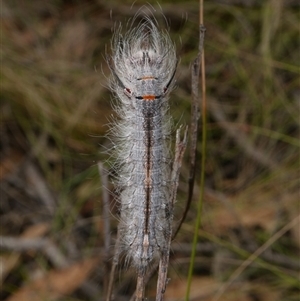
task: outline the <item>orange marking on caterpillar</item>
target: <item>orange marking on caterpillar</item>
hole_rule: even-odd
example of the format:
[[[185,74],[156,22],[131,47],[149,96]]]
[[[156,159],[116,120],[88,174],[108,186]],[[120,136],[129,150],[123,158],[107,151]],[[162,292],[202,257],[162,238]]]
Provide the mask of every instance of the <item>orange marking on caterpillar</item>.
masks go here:
[[[155,95],[146,95],[142,96],[143,100],[154,100],[156,98]]]
[[[155,79],[157,78],[150,76],[144,76],[146,77],[142,77],[141,80]]]

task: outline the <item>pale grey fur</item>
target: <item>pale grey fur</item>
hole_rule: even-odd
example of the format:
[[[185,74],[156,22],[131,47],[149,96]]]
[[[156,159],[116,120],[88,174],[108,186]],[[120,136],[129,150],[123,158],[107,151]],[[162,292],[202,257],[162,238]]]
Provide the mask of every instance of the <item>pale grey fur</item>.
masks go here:
[[[112,55],[109,61],[112,73],[111,87],[118,99],[115,109],[120,118],[114,126],[116,167],[117,176],[117,185],[120,195],[120,223],[119,227],[122,250],[137,269],[145,270],[153,258],[166,251],[166,242],[171,232],[169,205],[170,191],[171,186],[170,179],[172,157],[170,147],[171,118],[169,114],[168,95],[173,86],[173,79],[177,62],[175,48],[167,32],[160,32],[151,18],[145,17],[136,27],[132,28],[122,37],[121,28],[115,33],[112,44]],[[154,100],[153,96],[158,96]]]

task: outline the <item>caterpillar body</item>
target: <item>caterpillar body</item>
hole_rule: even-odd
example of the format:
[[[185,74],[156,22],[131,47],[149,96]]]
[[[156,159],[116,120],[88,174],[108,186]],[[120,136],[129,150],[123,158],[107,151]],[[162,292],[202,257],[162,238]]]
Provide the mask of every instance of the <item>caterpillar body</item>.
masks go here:
[[[154,257],[158,256],[167,250],[167,239],[171,234],[171,218],[172,214],[169,204],[172,183],[170,182],[172,154],[170,150],[171,118],[169,114],[168,95],[173,86],[177,62],[175,48],[167,32],[159,31],[155,23],[146,16],[137,26],[132,28],[123,36],[120,30],[115,33],[112,43],[112,55],[109,62],[112,73],[111,88],[117,97],[117,103],[114,107],[120,119],[114,124],[116,167],[117,175],[117,186],[119,190],[120,208],[120,218],[119,231],[121,249],[126,255],[126,259],[132,263],[138,270],[145,270]]]

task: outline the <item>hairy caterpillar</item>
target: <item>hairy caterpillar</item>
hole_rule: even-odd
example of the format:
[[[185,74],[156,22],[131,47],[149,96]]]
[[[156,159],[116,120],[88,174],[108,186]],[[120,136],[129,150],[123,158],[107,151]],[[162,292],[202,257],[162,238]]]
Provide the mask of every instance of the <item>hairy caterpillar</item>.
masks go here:
[[[172,183],[170,177],[172,156],[170,150],[171,118],[169,114],[168,95],[173,86],[177,62],[175,48],[167,32],[161,32],[150,18],[146,17],[136,26],[131,28],[123,37],[120,29],[115,33],[112,43],[112,54],[109,60],[109,64],[112,72],[111,88],[117,97],[117,103],[114,108],[120,118],[114,125],[113,130],[115,137],[115,150],[117,178],[117,186],[119,190],[120,206],[120,219],[119,230],[121,250],[126,254],[126,258],[139,270],[145,270],[154,257],[167,251],[167,240],[171,234],[171,220],[172,214],[169,204]]]

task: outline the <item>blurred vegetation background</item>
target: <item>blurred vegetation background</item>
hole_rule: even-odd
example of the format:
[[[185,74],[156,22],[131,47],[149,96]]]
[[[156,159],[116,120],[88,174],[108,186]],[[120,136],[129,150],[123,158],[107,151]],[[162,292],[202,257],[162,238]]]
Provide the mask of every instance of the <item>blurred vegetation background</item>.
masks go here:
[[[189,124],[190,110],[190,66],[198,47],[198,1],[158,1],[142,1],[92,0],[87,1],[63,0],[48,1],[28,0],[2,1],[1,6],[1,204],[1,254],[1,300],[18,301],[64,300],[68,301],[103,300],[108,278],[107,265],[111,262],[113,247],[109,248],[109,254],[104,246],[108,239],[103,224],[111,219],[111,245],[115,242],[118,212],[114,199],[110,196],[110,215],[103,214],[104,177],[100,178],[97,163],[102,162],[108,169],[106,149],[111,143],[106,135],[111,114],[112,95],[107,88],[107,79],[110,73],[104,57],[109,51],[114,26],[120,22],[125,24],[143,4],[151,3],[156,9],[155,15],[162,27],[166,27],[163,12],[180,58],[177,75],[177,89],[172,93],[170,103],[175,125]],[[300,92],[299,69],[300,55],[299,2],[291,0],[211,0],[204,3],[204,13],[206,32],[205,46],[208,112],[206,179],[204,208],[192,289],[191,300],[266,301],[299,301],[299,254],[300,242],[299,219],[299,134]],[[182,300],[185,288],[199,187],[200,152],[194,200],[187,219],[173,244],[166,300]],[[115,300],[129,300],[134,288],[135,272],[120,265],[115,284]],[[187,192],[188,158],[186,153],[180,183],[175,222],[180,218]],[[153,300],[155,293],[155,277],[148,285],[147,300]],[[110,183],[107,189],[114,190]]]

